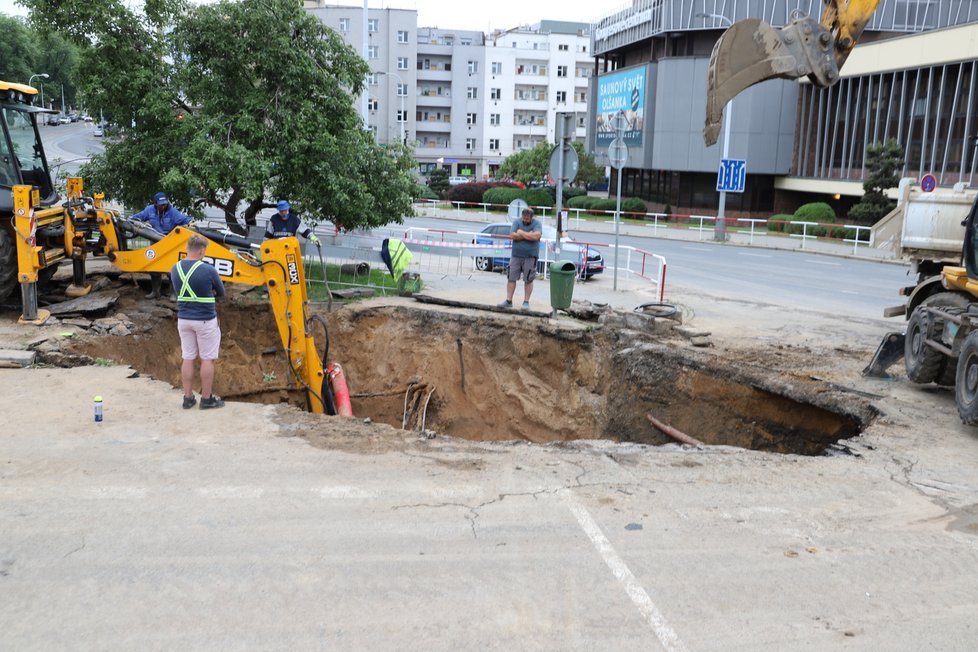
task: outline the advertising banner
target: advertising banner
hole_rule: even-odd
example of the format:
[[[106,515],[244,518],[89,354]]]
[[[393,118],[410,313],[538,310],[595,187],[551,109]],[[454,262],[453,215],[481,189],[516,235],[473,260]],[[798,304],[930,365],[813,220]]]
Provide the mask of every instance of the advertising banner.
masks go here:
[[[646,116],[645,106],[647,71],[646,65],[622,71],[616,71],[599,77],[597,83],[596,140],[596,146],[607,147],[616,136],[612,120],[617,113],[624,112],[626,127],[623,137],[625,144],[630,147],[641,145]]]

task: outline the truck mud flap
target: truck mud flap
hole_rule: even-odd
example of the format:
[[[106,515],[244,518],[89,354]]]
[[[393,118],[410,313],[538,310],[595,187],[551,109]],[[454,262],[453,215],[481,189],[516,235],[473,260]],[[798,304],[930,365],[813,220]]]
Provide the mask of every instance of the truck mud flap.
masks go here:
[[[868,366],[863,369],[862,374],[864,376],[887,379],[893,377],[885,371],[896,362],[904,357],[905,334],[900,332],[890,332],[885,335]]]

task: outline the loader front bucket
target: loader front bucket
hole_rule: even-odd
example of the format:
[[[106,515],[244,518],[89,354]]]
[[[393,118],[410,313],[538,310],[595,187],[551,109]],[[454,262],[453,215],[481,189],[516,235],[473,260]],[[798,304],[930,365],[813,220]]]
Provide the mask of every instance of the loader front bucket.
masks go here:
[[[732,24],[721,36],[714,46],[709,64],[706,115],[704,130],[704,139],[707,146],[715,144],[721,128],[724,107],[731,99],[750,86],[769,79],[796,79],[807,76],[817,85],[827,86],[838,80],[838,69],[834,55],[834,39],[831,33],[810,17],[802,16],[780,30],[759,19],[746,19]]]
[[[891,332],[885,335],[868,366],[862,372],[863,376],[887,379],[892,377],[885,371],[904,356],[905,340],[905,333]]]

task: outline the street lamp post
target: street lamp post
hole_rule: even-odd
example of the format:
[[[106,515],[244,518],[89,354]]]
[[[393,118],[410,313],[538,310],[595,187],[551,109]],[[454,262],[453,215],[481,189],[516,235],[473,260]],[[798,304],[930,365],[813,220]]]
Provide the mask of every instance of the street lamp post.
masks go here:
[[[50,74],[44,73],[38,73],[30,76],[28,83],[28,85],[32,85],[32,82],[35,77],[40,77],[43,79],[48,79]],[[42,108],[44,108],[43,93],[43,84],[40,87],[40,103]]]
[[[726,190],[721,190],[719,196],[718,213],[714,228],[714,240],[723,242],[726,238],[725,219],[726,195]],[[727,159],[729,150],[730,131],[732,119],[733,99],[731,99],[725,108],[724,115],[724,127],[722,151],[721,159]],[[732,20],[723,15],[710,13],[697,13],[695,17],[725,21],[726,27],[732,25]]]
[[[405,104],[404,102],[407,91],[406,85],[401,77],[397,73],[384,71],[379,71],[374,74],[392,76],[397,80],[398,84],[405,87],[405,95],[398,94],[400,98],[400,108],[399,117],[403,119],[397,120],[400,124],[400,139],[402,144],[406,144],[406,139],[405,128],[407,116],[405,112]]]

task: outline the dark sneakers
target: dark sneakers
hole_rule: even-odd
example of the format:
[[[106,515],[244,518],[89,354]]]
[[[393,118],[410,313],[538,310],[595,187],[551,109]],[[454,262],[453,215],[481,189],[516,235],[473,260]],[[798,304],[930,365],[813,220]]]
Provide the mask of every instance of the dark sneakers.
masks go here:
[[[183,397],[183,409],[189,409],[195,406],[197,402],[195,396],[191,395],[190,397]]]
[[[210,398],[201,397],[200,404],[200,409],[208,409],[219,408],[224,407],[225,404],[223,399],[216,395],[212,395]]]

